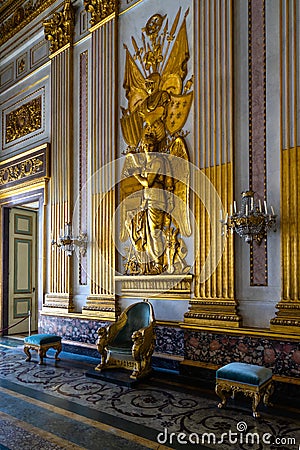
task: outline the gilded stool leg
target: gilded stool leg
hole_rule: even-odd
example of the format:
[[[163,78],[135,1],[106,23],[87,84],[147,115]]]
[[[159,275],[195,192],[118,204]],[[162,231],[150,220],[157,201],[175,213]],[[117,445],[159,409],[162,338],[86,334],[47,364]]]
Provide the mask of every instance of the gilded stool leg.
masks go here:
[[[26,361],[27,362],[29,362],[31,359],[31,355],[29,347],[25,346],[24,347],[24,351],[27,356]]]
[[[253,413],[253,417],[256,418],[260,417],[260,415],[257,411],[257,407],[260,402],[261,398],[260,394],[258,393],[253,393],[252,408]]]
[[[46,352],[44,348],[40,347],[38,351],[39,357],[40,358],[39,365],[43,365],[43,358],[46,357]]]
[[[58,356],[59,354],[62,350],[62,345],[61,343],[55,347],[56,351],[55,355],[55,359],[56,361],[60,361],[60,358]]]
[[[269,401],[270,396],[273,394],[274,390],[274,386],[272,382],[267,386],[267,387],[263,397],[263,403],[267,406],[272,406],[272,403],[270,402]]]
[[[222,408],[222,407],[226,406],[227,400],[227,396],[224,391],[222,387],[221,386],[217,384],[215,388],[215,391],[217,395],[218,395],[221,400],[222,401],[218,404],[218,408]]]

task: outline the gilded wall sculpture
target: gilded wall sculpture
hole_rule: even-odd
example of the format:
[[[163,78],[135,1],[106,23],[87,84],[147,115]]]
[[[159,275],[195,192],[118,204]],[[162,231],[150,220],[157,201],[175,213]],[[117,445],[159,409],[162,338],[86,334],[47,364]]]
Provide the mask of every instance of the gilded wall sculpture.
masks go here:
[[[186,25],[187,9],[177,35],[177,29],[180,19],[181,12],[180,8],[170,29],[167,16],[156,13],[150,17],[142,31],[142,41],[140,46],[132,36],[134,54],[124,45],[126,53],[125,71],[123,85],[128,103],[126,108],[122,107],[121,127],[123,136],[127,146],[122,174],[121,191],[121,241],[125,242],[129,241],[124,267],[127,275],[187,274],[190,269],[186,262],[187,248],[182,236],[190,236],[191,230],[189,215],[189,156],[185,138],[188,133],[183,130],[192,104],[193,94],[191,90],[192,76],[187,81],[189,53]]]

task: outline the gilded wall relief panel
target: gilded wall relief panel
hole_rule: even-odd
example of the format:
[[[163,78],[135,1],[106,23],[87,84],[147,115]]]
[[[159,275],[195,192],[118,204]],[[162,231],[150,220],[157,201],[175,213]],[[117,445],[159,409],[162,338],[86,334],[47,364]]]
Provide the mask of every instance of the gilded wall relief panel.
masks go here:
[[[42,96],[39,96],[24,104],[18,108],[5,115],[5,144],[9,143],[25,136],[38,130],[42,128]]]
[[[4,161],[0,163],[0,191],[11,188],[18,185],[32,183],[41,179],[47,179],[49,176],[49,150],[47,144],[33,150],[9,159],[8,162]]]

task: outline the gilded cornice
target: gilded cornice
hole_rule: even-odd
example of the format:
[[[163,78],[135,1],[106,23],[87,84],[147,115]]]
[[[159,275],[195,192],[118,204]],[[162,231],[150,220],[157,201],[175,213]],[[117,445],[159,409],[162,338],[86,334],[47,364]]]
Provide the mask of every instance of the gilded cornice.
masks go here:
[[[15,0],[13,1],[9,1],[2,6],[0,10],[1,19],[0,22],[0,45],[4,44],[8,40],[12,37],[29,23],[40,14],[53,4],[53,0],[29,0],[25,2],[22,0]]]
[[[68,44],[73,44],[74,27],[74,23],[75,17],[73,8],[70,0],[65,0],[65,3],[63,11],[54,13],[51,18],[43,22],[45,38],[50,41],[50,53],[52,54],[56,52],[61,49]]]
[[[90,25],[94,26],[105,19],[112,14],[117,12],[118,0],[84,0],[84,4],[85,10],[91,14]]]

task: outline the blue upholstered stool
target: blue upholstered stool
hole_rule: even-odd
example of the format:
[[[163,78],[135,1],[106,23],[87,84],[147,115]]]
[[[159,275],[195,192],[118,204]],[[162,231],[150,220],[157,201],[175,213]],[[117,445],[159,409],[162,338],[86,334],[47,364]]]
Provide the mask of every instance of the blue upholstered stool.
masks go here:
[[[43,358],[46,357],[46,353],[49,348],[52,348],[56,350],[55,356],[55,360],[59,361],[58,354],[62,351],[61,337],[51,334],[38,334],[29,336],[24,339],[24,351],[27,356],[26,361],[31,361],[31,356],[30,349],[36,350],[38,352],[40,359],[39,364],[43,364]]]
[[[228,397],[232,395],[236,392],[242,392],[246,395],[252,397],[252,409],[254,418],[259,417],[257,410],[258,405],[262,397],[265,405],[269,405],[268,401],[270,396],[273,392],[272,371],[269,369],[262,366],[236,362],[225,365],[216,371],[216,392],[222,401],[218,405],[219,409],[226,405]]]

